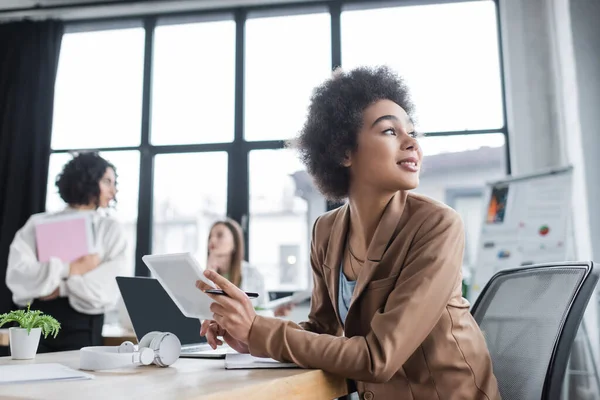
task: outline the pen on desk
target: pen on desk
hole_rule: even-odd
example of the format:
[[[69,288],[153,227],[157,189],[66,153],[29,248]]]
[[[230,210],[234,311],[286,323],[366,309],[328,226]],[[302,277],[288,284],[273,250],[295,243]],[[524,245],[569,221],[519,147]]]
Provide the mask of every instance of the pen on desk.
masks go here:
[[[216,295],[223,295],[227,296],[227,292],[226,294],[223,290],[217,289],[207,289],[209,290],[205,290],[205,293]],[[250,299],[259,297],[258,293],[250,292],[244,292]]]

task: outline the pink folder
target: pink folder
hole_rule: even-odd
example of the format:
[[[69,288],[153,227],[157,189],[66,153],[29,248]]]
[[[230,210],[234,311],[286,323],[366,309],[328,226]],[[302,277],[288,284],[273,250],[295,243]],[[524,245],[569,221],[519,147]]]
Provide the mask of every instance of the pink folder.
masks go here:
[[[35,227],[35,232],[37,249],[38,261],[47,263],[52,256],[60,259],[64,262],[71,262],[82,256],[93,253],[93,235],[91,227],[91,219],[89,215],[77,215],[52,216],[39,222]]]

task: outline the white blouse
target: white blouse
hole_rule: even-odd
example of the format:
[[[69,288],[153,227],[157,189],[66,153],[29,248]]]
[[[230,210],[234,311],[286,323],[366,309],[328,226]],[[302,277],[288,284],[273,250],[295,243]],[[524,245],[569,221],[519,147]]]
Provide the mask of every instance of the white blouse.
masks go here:
[[[16,234],[10,247],[6,277],[6,284],[13,294],[13,301],[18,305],[23,307],[37,298],[50,295],[58,286],[60,297],[68,297],[70,305],[77,311],[87,314],[102,314],[116,305],[119,295],[115,277],[123,274],[126,263],[125,257],[127,242],[121,225],[114,219],[103,215],[97,211],[80,211],[68,207],[59,213],[41,213],[31,216],[27,222]],[[96,250],[101,261],[99,266],[86,274],[69,276],[70,265],[57,258],[52,258],[46,263],[38,262],[34,227],[37,221],[51,215],[58,215],[68,213],[91,213]]]

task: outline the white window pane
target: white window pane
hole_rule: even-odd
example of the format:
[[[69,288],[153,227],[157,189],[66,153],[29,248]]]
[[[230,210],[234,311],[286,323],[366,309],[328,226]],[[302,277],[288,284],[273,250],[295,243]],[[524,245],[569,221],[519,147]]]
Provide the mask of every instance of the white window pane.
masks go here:
[[[503,133],[495,133],[493,134],[478,134],[460,135],[423,137],[418,139],[419,145],[422,149],[425,157],[431,156],[443,153],[457,153],[478,150],[482,148],[497,148],[505,146],[505,138]],[[427,159],[423,162],[427,164]]]
[[[235,47],[235,22],[230,20],[159,26],[155,30],[154,47],[153,83],[152,88],[151,141],[157,145],[228,142],[233,140],[234,123]]]
[[[206,259],[209,228],[215,220],[224,218],[226,214],[227,196],[227,152],[215,152],[213,153],[167,154],[155,156],[154,175],[153,245],[152,254],[166,253],[189,252],[195,255],[203,266]]]
[[[363,65],[388,65],[406,79],[416,106],[417,129],[424,132],[487,129],[501,128],[503,123],[497,30],[495,6],[492,1],[474,2],[343,11],[341,20],[342,30],[342,65],[346,70]]]
[[[140,144],[144,47],[144,30],[140,28],[123,29],[64,34],[62,42],[55,92],[52,140],[52,149],[61,149],[134,146]]]
[[[314,219],[325,211],[325,200],[314,187],[303,166],[298,160],[296,153],[289,150],[256,150],[249,154],[250,196],[250,224],[249,231],[250,263],[260,269],[266,279],[267,290],[303,290],[311,284],[311,271],[309,263],[311,229]]]
[[[419,139],[419,144],[423,148],[424,156],[421,170],[419,187],[415,191],[426,195],[442,202],[446,202],[446,194],[449,190],[467,188],[483,188],[488,181],[503,178],[506,173],[506,167],[504,141],[504,134],[463,135],[439,137],[428,137]]]
[[[136,248],[139,182],[139,171],[140,163],[138,151],[111,151],[98,153],[115,166],[117,174],[117,203],[114,209],[103,210],[109,215],[117,219],[122,225],[127,241],[127,265],[125,269],[127,275],[134,275],[135,267],[135,252]],[[61,211],[66,205],[60,197],[55,183],[57,175],[61,172],[65,164],[73,158],[69,153],[57,153],[50,156],[46,208],[47,212]]]
[[[296,135],[302,127],[313,88],[329,76],[331,72],[331,50],[330,17],[328,13],[310,14],[263,18],[249,18],[246,23],[245,131],[245,140],[266,140],[287,139]]]

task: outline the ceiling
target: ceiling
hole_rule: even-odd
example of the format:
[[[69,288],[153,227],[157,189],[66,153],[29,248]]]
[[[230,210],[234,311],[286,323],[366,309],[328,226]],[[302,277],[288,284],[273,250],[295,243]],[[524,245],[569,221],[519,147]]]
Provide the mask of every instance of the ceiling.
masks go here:
[[[0,0],[0,21],[17,20],[26,18],[37,19],[44,19],[53,18],[65,20],[77,20],[94,18],[117,17],[123,16],[178,12],[230,8],[242,6],[271,5],[298,2],[298,0]],[[305,3],[317,0],[309,0]]]

